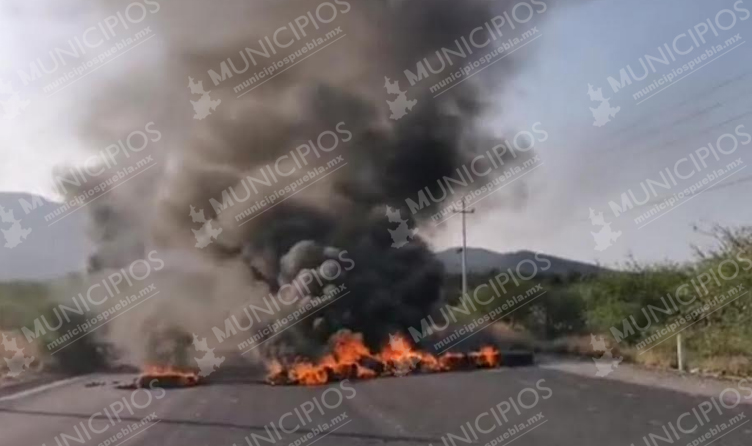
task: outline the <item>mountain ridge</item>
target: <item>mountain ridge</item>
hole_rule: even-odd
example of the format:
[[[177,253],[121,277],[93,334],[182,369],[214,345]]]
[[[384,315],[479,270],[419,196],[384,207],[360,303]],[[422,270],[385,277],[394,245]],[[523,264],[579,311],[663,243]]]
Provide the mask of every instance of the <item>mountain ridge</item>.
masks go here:
[[[609,270],[605,267],[528,250],[522,250],[504,253],[489,250],[484,248],[467,247],[467,269],[469,274],[485,274],[495,270],[500,271],[509,269],[518,270],[526,274],[539,271],[544,274],[565,276],[570,274],[595,275]],[[442,262],[449,274],[461,274],[461,247],[445,249],[435,254]]]
[[[63,276],[69,273],[85,270],[89,250],[86,235],[86,212],[62,212],[62,204],[50,201],[38,195],[18,192],[0,192],[0,281],[23,280],[48,280]],[[52,219],[50,215],[59,215]]]

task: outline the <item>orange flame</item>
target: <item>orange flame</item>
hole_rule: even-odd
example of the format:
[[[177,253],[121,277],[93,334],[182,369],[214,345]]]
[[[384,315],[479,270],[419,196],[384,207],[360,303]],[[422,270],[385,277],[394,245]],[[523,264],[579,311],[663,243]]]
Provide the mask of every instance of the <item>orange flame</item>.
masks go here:
[[[267,381],[272,384],[285,384],[318,385],[342,379],[368,379],[380,376],[398,376],[418,372],[439,372],[467,368],[482,368],[499,366],[500,354],[494,347],[483,347],[480,351],[467,354],[461,353],[446,353],[437,357],[429,353],[416,350],[403,335],[391,335],[390,343],[377,353],[371,352],[363,342],[361,335],[344,332],[332,337],[331,353],[326,355],[316,362],[298,359],[286,364],[278,360],[269,361]]]
[[[468,356],[473,359],[474,363],[479,367],[493,368],[498,366],[500,361],[500,355],[497,349],[493,347],[488,346],[484,346],[477,352],[470,353]]]

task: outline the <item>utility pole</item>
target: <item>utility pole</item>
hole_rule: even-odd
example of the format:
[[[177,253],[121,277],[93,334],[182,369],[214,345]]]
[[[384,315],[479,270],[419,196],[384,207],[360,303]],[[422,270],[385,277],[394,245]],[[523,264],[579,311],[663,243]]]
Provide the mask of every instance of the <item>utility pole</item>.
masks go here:
[[[462,296],[464,297],[467,293],[467,273],[466,244],[466,214],[471,214],[475,212],[475,209],[467,210],[465,204],[465,199],[463,196],[461,210],[454,210],[454,214],[458,213],[462,215]]]

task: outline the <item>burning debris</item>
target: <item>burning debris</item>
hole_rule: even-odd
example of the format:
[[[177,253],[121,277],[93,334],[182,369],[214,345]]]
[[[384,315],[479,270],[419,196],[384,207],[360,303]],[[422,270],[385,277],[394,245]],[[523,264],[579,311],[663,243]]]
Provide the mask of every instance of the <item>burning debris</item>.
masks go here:
[[[135,390],[133,389],[146,388],[151,389],[156,387],[161,388],[176,388],[191,387],[204,383],[197,371],[185,370],[167,366],[146,366],[140,375],[134,379],[132,383],[120,385],[117,386],[118,389]]]
[[[129,364],[192,365],[191,335],[217,340],[217,354],[239,354],[235,344],[210,335],[241,306],[266,305],[269,294],[292,305],[285,311],[276,311],[262,324],[240,315],[230,329],[271,324],[342,286],[348,293],[282,333],[267,336],[249,358],[271,365],[270,382],[316,384],[344,377],[370,377],[499,365],[499,353],[490,347],[468,354],[453,353],[436,357],[410,346],[396,347],[390,342],[390,333],[407,333],[444,301],[444,269],[424,238],[432,216],[457,194],[477,185],[463,184],[457,173],[480,154],[493,150],[495,157],[472,163],[472,168],[502,174],[503,167],[524,161],[484,129],[494,112],[491,94],[500,91],[499,78],[513,71],[513,56],[436,97],[428,88],[448,74],[434,71],[431,79],[417,83],[404,73],[429,64],[439,68],[442,55],[479,30],[511,26],[501,13],[511,2],[438,0],[434,1],[341,0],[314,5],[307,1],[263,2],[227,1],[220,10],[205,1],[166,0],[159,3],[165,12],[152,16],[161,42],[152,49],[163,52],[99,90],[84,131],[94,146],[103,148],[148,117],[160,135],[146,151],[122,154],[107,165],[105,176],[148,153],[158,166],[91,205],[96,250],[91,269],[119,268],[154,248],[165,256],[166,269],[153,275],[160,296],[112,321],[106,337]],[[305,44],[259,49],[279,36],[299,35],[279,27],[299,25],[327,11],[337,12],[335,19],[320,21],[332,28],[308,26],[305,31],[322,39],[341,26],[342,38],[238,96],[238,85]],[[398,119],[391,117],[383,80],[408,92],[411,111]],[[195,374],[150,368],[135,385],[143,385],[150,377],[166,384],[199,384]],[[200,90],[214,105],[210,113],[195,118],[197,98],[190,95]],[[387,211],[404,223],[405,243],[395,243]],[[415,210],[406,200],[421,191],[431,195]],[[456,190],[447,191],[441,180],[451,177]],[[95,177],[81,186],[82,190],[99,182]],[[344,329],[359,335],[341,336]],[[307,280],[303,292],[296,285]]]
[[[177,387],[188,387],[197,385],[201,383],[200,375],[195,371],[182,370],[169,367],[157,366],[148,366],[136,380],[135,384],[137,388],[152,387],[160,387],[164,388]]]
[[[298,359],[286,362],[275,359],[269,362],[268,369],[267,382],[273,385],[319,385],[346,379],[370,379],[382,376],[402,376],[415,373],[432,373],[468,369],[498,367],[501,362],[500,353],[496,348],[488,346],[477,352],[465,353],[450,352],[437,356],[414,349],[402,335],[393,335],[388,345],[375,354],[363,343],[362,336],[345,331],[334,335],[331,340],[332,352],[314,362]]]

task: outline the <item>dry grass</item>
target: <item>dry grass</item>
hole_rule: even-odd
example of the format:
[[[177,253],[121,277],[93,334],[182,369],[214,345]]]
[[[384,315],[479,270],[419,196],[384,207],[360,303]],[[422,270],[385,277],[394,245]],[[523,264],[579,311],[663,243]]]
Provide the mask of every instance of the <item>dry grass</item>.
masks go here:
[[[654,349],[641,353],[635,353],[632,358],[633,362],[644,366],[665,369],[677,368],[677,361],[674,353],[668,353],[662,350]]]
[[[740,377],[745,376],[752,376],[752,361],[749,357],[743,356],[712,356],[705,358],[700,358],[696,359],[689,364],[690,369],[695,368],[700,372],[706,374],[715,374],[723,376],[727,375]]]
[[[599,357],[604,353],[601,351],[595,351],[591,343],[591,339],[590,335],[572,335],[549,341],[539,341],[535,342],[535,350],[539,352],[548,353],[567,354],[584,357]],[[621,356],[626,360],[631,360],[634,353],[631,349],[625,349],[616,344],[609,344],[605,337],[606,347],[611,349],[613,356]]]
[[[685,370],[707,375],[743,377],[752,375],[752,358],[745,356],[713,356],[705,358],[695,358],[690,355],[685,359]],[[617,357],[621,356],[625,362],[647,367],[667,370],[677,368],[677,362],[675,344],[668,342],[659,345],[649,350],[642,352],[630,347],[625,347],[613,344],[609,345],[607,341],[607,348],[612,348],[612,354]],[[590,335],[564,337],[551,341],[535,341],[533,345],[536,352],[574,355],[574,356],[599,358],[602,353],[593,350]]]
[[[497,345],[503,349],[520,350],[532,350],[535,341],[532,336],[528,332],[512,328],[509,324],[502,322],[496,322],[488,328],[489,333],[494,339]]]

